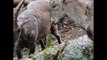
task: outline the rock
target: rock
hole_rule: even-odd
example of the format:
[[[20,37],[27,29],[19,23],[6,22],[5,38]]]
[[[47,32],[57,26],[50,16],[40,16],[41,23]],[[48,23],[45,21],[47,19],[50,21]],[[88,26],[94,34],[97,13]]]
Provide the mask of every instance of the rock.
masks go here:
[[[63,43],[59,45],[53,46],[51,46],[47,48],[41,52],[40,53],[34,52],[36,53],[31,56],[32,60],[93,60],[93,54],[94,50],[93,49],[93,41],[88,38],[87,35],[84,35],[76,39]]]
[[[91,60],[91,56],[93,55],[93,42],[88,39],[87,36],[83,36],[79,38],[71,41],[67,42],[67,45],[64,50],[59,56],[60,59],[63,60]],[[93,59],[93,58],[92,57],[92,59]]]

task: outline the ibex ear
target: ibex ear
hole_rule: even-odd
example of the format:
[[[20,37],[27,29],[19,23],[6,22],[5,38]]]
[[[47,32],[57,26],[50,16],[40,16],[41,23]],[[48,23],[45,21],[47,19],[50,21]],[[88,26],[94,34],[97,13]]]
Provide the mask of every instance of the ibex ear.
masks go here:
[[[65,3],[65,0],[61,0],[62,3]]]

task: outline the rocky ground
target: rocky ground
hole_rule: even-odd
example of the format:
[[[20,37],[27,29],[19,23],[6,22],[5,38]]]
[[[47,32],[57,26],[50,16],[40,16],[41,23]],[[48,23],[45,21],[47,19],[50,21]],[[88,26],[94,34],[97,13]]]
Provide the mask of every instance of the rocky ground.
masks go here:
[[[83,35],[87,33],[86,32],[76,24],[68,17],[65,17],[63,21],[63,23],[59,23],[58,25],[58,29],[61,35],[62,41],[63,42],[74,39]],[[54,45],[57,41],[56,38],[55,40],[53,40]]]
[[[28,57],[28,54],[27,56],[28,52],[26,55],[23,56],[25,57],[20,60],[93,60],[93,51],[94,53],[93,46],[93,41],[89,39],[87,35],[83,35],[83,36],[77,38],[67,42],[65,42],[61,44],[53,46],[48,47],[44,50],[40,52],[35,52],[35,54],[33,54]]]

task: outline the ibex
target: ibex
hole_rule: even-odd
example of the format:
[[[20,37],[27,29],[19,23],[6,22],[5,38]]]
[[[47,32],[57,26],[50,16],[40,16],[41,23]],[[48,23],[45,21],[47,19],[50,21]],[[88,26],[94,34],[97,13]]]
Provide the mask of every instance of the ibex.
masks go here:
[[[94,36],[93,24],[93,0],[50,0],[51,12],[51,16],[55,18],[56,21],[58,21],[65,15],[69,16],[72,20],[80,26],[87,32],[88,36],[89,37],[93,40],[95,39],[93,38]],[[91,20],[92,22],[90,23],[87,22],[87,20]]]
[[[45,48],[45,47],[44,43],[46,42],[43,42],[46,37],[47,34],[51,32],[58,40],[59,44],[61,43],[61,39],[60,37],[57,29],[56,26],[55,27],[53,23],[52,25],[50,14],[50,7],[49,3],[48,3],[43,0],[39,0],[31,2],[27,5],[27,9],[20,14],[18,15],[17,20],[17,26],[20,31],[19,36],[19,40],[16,41],[16,45],[15,45],[17,49],[16,51],[18,52],[16,52],[19,60],[20,59],[22,58],[21,50],[25,47],[29,49],[30,49],[29,55],[30,54],[31,54],[35,52],[36,41],[40,41],[41,44],[43,49]]]

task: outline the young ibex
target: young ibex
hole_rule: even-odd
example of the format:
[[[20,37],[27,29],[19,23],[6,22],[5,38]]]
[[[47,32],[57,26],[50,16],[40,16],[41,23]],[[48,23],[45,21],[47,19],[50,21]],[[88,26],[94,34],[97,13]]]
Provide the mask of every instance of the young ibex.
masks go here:
[[[56,21],[59,21],[64,15],[64,14],[69,16],[69,18],[70,16],[72,20],[80,26],[87,32],[89,38],[90,37],[93,41],[94,39],[94,32],[93,28],[94,26],[93,25],[93,0],[50,0],[51,12],[51,16],[55,18]],[[89,23],[85,20],[89,20],[87,21],[91,20],[92,22],[92,23]]]
[[[35,0],[37,1],[30,2],[27,7],[27,9],[20,14],[19,14],[17,18],[17,22],[18,28],[19,28],[21,33],[19,39],[18,41],[17,39],[16,49],[17,47],[17,53],[16,51],[18,58],[18,59],[22,58],[21,50],[25,47],[29,49],[30,49],[29,55],[30,54],[35,52],[36,41],[40,41],[41,44],[43,49],[45,48],[44,42],[42,41],[46,41],[43,39],[45,39],[47,34],[51,32],[55,37],[56,35],[56,39],[57,38],[59,43],[61,43],[61,39],[57,29],[56,26],[55,27],[53,23],[52,25],[50,14],[50,7],[49,3],[48,3],[43,0]]]

